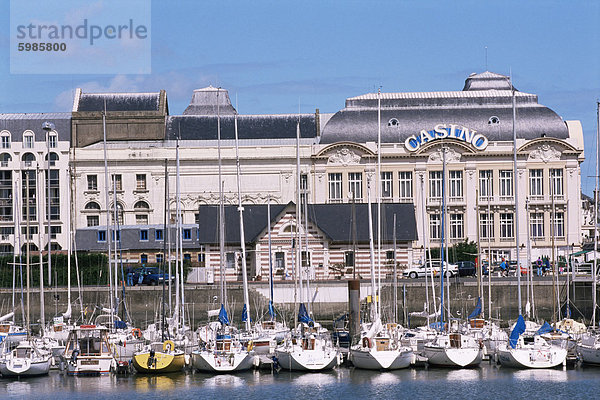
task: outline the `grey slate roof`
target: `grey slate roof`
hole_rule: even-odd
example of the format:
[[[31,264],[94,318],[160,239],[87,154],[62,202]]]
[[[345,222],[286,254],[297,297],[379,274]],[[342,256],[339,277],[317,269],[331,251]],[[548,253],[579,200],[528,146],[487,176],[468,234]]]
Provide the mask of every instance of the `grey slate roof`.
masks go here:
[[[296,138],[296,125],[299,117],[301,138],[313,138],[317,136],[317,127],[315,114],[284,114],[282,115],[238,115],[238,134],[240,139],[263,139]],[[217,140],[217,115],[184,115],[167,117],[166,140],[175,140],[181,131],[180,140]],[[234,115],[220,116],[221,124],[221,139],[234,139]]]
[[[42,124],[47,121],[53,123],[58,136],[59,141],[70,141],[71,137],[71,113],[33,113],[11,114],[0,114],[0,130],[6,130],[10,132],[12,141],[22,141],[23,133],[27,130],[33,131],[35,135],[35,141],[46,141],[46,133],[42,128]]]
[[[308,221],[313,224],[324,233],[332,243],[352,243],[352,220],[351,204],[308,204]],[[414,206],[410,204],[384,203],[382,207],[382,240],[389,243],[393,241],[393,214],[397,216],[396,236],[398,241],[411,241],[416,239],[417,235]],[[267,205],[246,205],[244,209],[244,223],[246,243],[252,243],[259,239],[259,235],[267,230]],[[199,239],[200,244],[217,244],[219,239],[218,226],[218,205],[206,205],[199,207],[200,218]],[[236,244],[240,243],[239,228],[239,214],[236,206],[225,206],[225,240],[227,244]],[[368,206],[364,204],[356,204],[357,238],[357,243],[368,243],[369,239],[368,226]],[[286,209],[295,210],[294,202],[286,205],[271,205],[271,223],[275,222]],[[376,230],[376,205],[372,205],[373,209],[373,225]],[[378,232],[373,232],[376,241]]]
[[[106,100],[106,111],[159,111],[160,91],[153,93],[81,93],[79,99],[76,99],[76,103],[74,107],[74,111],[103,111]]]
[[[232,105],[227,90],[220,88],[215,88],[211,86],[208,87],[194,90],[191,102],[190,103],[183,113],[183,115],[232,115],[237,112]]]
[[[512,141],[512,91],[507,77],[487,72],[476,75],[472,75],[466,80],[464,91],[443,92],[381,93],[381,142],[392,143],[403,143],[409,135],[418,134],[422,130],[430,131],[438,124],[456,124],[477,131],[493,141]],[[320,143],[326,144],[344,141],[351,141],[360,143],[377,141],[377,110],[378,96],[375,92],[347,99],[345,108],[334,115],[324,127]],[[518,138],[532,139],[545,136],[563,139],[568,137],[568,131],[565,123],[555,112],[542,105],[538,104],[536,95],[519,92],[515,92],[516,106],[516,129]],[[498,117],[500,123],[490,124],[490,117]],[[392,119],[396,119],[398,123],[394,125],[389,124]]]

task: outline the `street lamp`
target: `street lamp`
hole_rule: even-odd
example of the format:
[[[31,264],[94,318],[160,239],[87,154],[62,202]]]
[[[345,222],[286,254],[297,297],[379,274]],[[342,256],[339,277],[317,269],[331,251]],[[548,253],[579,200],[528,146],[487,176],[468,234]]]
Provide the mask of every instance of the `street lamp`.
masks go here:
[[[50,187],[50,167],[51,163],[50,148],[50,133],[55,130],[55,125],[51,122],[46,121],[42,125],[42,129],[46,132],[47,152],[46,159],[47,157],[47,209],[48,251],[48,280],[50,286],[51,284],[52,271],[51,256],[51,222]]]

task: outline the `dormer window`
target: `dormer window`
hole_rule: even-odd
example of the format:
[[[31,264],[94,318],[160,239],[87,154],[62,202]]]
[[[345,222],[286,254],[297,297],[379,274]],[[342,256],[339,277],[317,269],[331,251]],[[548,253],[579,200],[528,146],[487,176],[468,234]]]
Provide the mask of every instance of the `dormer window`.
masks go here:
[[[494,125],[499,124],[500,120],[497,116],[491,116],[488,121],[489,126],[490,125]]]
[[[26,131],[23,135],[23,147],[26,148],[30,149],[33,148],[34,144],[34,136],[33,132],[29,131]]]
[[[57,146],[57,135],[55,131],[53,131],[49,133],[48,138],[48,144],[49,148],[56,148]]]
[[[1,148],[5,149],[9,149],[11,146],[11,136],[10,132],[6,131],[2,131],[0,134],[0,140]]]
[[[399,125],[399,120],[395,118],[391,118],[388,122],[388,127],[395,127]]]

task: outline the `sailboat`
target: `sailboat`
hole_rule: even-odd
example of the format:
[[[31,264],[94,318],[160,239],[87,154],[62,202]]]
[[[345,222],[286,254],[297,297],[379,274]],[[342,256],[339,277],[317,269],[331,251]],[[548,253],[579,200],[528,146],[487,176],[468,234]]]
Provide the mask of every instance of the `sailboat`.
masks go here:
[[[116,363],[108,341],[108,328],[102,326],[90,325],[80,325],[72,330],[69,335],[66,345],[65,351],[62,356],[61,363],[63,367],[68,375],[105,375],[109,373],[111,369],[115,367]]]
[[[371,312],[373,322],[363,334],[360,343],[350,347],[349,359],[355,367],[363,369],[378,370],[392,370],[405,368],[409,367],[414,360],[413,348],[401,345],[400,336],[398,329],[384,329],[379,314],[375,275],[375,260],[374,253],[372,213],[370,190],[370,184],[368,180],[367,187],[369,228],[371,277],[372,308]],[[396,324],[387,324],[391,327]]]
[[[253,367],[257,361],[250,342],[242,343],[237,333],[229,324],[229,318],[225,306],[226,299],[225,288],[224,256],[225,236],[225,220],[222,175],[220,111],[218,97],[220,93],[217,89],[217,134],[218,156],[219,188],[219,222],[220,268],[221,290],[221,307],[219,311],[219,324],[211,324],[203,329],[205,339],[201,339],[199,348],[191,353],[191,360],[193,368],[199,371],[217,373],[235,372],[247,370]],[[245,256],[242,260],[244,285],[244,308],[242,312],[247,332],[250,331],[249,306],[247,288],[247,277],[245,269]],[[244,247],[244,238],[242,210],[240,204],[240,235],[243,249]],[[236,152],[237,150],[237,112],[234,121],[236,140]],[[239,157],[238,159],[238,174],[239,178]],[[241,197],[237,197],[241,203]]]

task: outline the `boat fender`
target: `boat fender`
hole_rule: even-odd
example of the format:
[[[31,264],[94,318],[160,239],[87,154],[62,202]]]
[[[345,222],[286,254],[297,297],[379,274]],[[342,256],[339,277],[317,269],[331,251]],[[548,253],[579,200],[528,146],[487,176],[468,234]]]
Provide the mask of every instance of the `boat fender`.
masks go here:
[[[481,339],[479,339],[479,348],[482,349],[484,348],[483,340]]]
[[[163,351],[168,352],[175,350],[175,346],[174,342],[170,340],[166,340],[163,344]]]
[[[247,351],[251,351],[253,348],[253,342],[251,341],[249,341],[247,347]]]
[[[372,344],[370,338],[366,337],[364,337],[362,341],[363,347],[370,348],[372,348]]]

